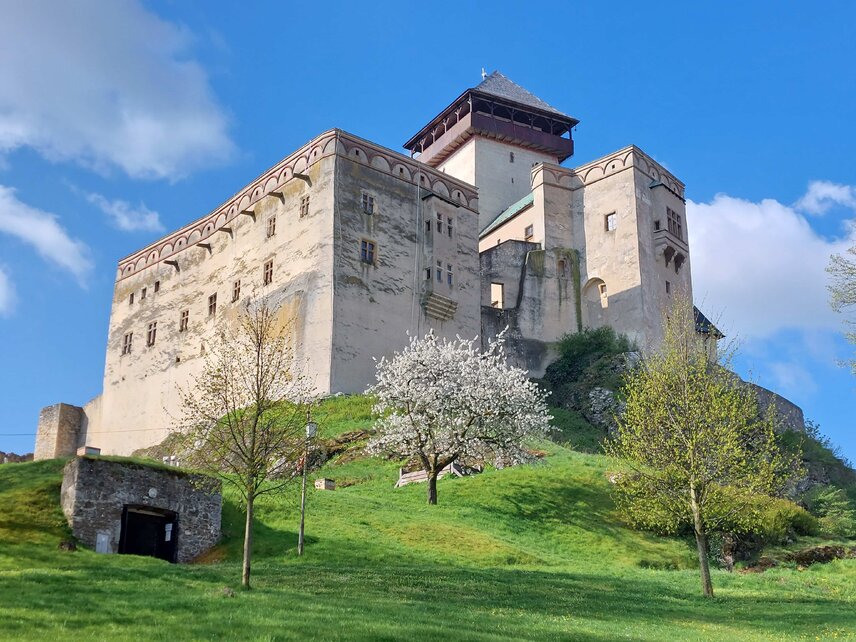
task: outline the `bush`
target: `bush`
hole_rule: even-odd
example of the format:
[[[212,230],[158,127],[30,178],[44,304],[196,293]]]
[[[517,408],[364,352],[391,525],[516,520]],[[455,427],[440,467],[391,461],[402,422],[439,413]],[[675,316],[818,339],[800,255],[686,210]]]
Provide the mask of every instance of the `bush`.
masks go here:
[[[810,490],[804,495],[803,500],[808,511],[818,518],[819,527],[822,533],[829,536],[848,537],[856,537],[856,510],[844,490],[831,486],[819,486]]]
[[[586,329],[579,333],[567,334],[558,343],[560,358],[549,366],[544,377],[555,387],[565,382],[577,380],[590,365],[605,356],[613,356],[634,350],[634,347],[627,337],[617,334],[611,327],[606,326],[594,329]]]

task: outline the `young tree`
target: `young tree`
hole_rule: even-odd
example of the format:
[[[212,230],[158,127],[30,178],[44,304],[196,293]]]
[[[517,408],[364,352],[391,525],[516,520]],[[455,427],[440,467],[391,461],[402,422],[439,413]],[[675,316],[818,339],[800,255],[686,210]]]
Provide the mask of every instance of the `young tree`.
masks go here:
[[[711,359],[710,338],[704,338],[696,332],[691,300],[679,298],[665,320],[665,336],[660,352],[644,357],[639,367],[625,377],[626,410],[617,420],[617,434],[605,444],[607,452],[632,470],[616,476],[614,488],[617,505],[635,525],[670,532],[686,525],[692,526],[696,541],[704,596],[713,596],[708,560],[708,534],[737,525],[748,530],[758,527],[757,496],[779,493],[797,459],[778,450],[773,413],[761,417],[754,391],[724,366]]]
[[[827,271],[832,276],[832,281],[829,286],[830,296],[830,303],[834,311],[843,312],[856,309],[856,245],[848,249],[846,254],[837,254],[832,256]],[[852,332],[847,335],[849,342],[856,344],[856,332]],[[856,358],[850,362],[852,372],[856,376]],[[856,321],[848,319],[847,323],[852,326],[856,326]]]
[[[430,333],[422,339],[412,336],[409,346],[389,360],[383,359],[377,364],[377,383],[367,391],[378,399],[372,411],[381,418],[376,423],[378,434],[370,441],[369,451],[403,457],[417,457],[428,477],[428,504],[437,504],[437,478],[442,469],[459,459],[498,459],[520,463],[531,457],[522,445],[529,436],[545,436],[549,420],[544,393],[526,377],[525,371],[507,364],[501,335],[491,342],[485,352],[481,352],[472,339],[440,340]]]
[[[292,354],[275,310],[263,301],[245,305],[236,320],[221,323],[205,356],[202,371],[189,390],[181,390],[182,414],[178,433],[188,465],[213,474],[237,488],[245,502],[246,516],[243,552],[242,586],[250,589],[254,502],[260,495],[279,491],[298,474],[304,452],[307,410],[311,401],[311,388],[304,379],[292,374]]]

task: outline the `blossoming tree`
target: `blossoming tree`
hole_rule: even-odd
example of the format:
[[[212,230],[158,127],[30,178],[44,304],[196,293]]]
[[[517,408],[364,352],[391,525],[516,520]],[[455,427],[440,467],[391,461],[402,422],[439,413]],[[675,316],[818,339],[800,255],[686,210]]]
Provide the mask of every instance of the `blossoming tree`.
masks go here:
[[[442,469],[459,459],[498,460],[516,463],[528,460],[531,456],[523,446],[528,437],[545,436],[549,425],[545,394],[528,379],[524,370],[511,366],[506,362],[503,332],[482,352],[473,340],[459,338],[453,341],[438,338],[431,333],[422,338],[412,337],[409,346],[389,360],[384,358],[377,364],[377,383],[367,390],[377,398],[373,411],[379,418],[376,424],[377,434],[369,443],[370,452],[417,458],[428,476],[428,504],[437,504],[437,478]]]

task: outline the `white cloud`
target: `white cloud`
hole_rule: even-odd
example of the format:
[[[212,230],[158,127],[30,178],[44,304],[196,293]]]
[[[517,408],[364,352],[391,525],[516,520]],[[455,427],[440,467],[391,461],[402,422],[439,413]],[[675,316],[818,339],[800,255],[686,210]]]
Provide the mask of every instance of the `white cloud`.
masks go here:
[[[758,203],[719,194],[709,203],[687,202],[688,227],[690,236],[694,296],[703,302],[704,311],[715,318],[721,314],[723,329],[729,334],[749,339],[770,337],[781,330],[792,329],[804,331],[841,330],[841,317],[832,312],[828,304],[826,267],[831,254],[840,252],[856,242],[856,228],[848,225],[848,238],[827,240],[814,231],[804,216],[794,208],[768,198]],[[808,194],[801,201],[812,203],[809,194],[820,195],[818,189],[810,186]]]
[[[103,172],[116,166],[133,178],[178,178],[198,168],[225,160],[235,148],[227,133],[226,116],[213,98],[204,69],[188,55],[192,38],[186,31],[150,13],[135,0],[71,3],[32,0],[4,4],[0,30],[0,153],[27,146],[54,161],[74,161]]]
[[[22,202],[16,197],[14,189],[0,185],[0,233],[7,233],[32,246],[45,260],[69,271],[75,276],[79,283],[83,285],[93,266],[89,256],[89,248],[82,242],[70,237],[55,215],[29,206]]]
[[[13,310],[16,298],[14,287],[8,275],[4,269],[0,266],[0,316],[9,316]]]
[[[795,361],[775,361],[766,365],[774,384],[774,390],[787,396],[802,398],[813,395],[817,391],[818,386],[814,378],[807,368]]]
[[[162,232],[164,228],[159,219],[159,214],[155,211],[149,210],[142,202],[135,208],[125,200],[109,200],[98,193],[87,193],[86,197],[87,201],[95,205],[110,218],[113,224],[119,229],[125,231],[147,231]]]
[[[794,204],[795,209],[815,215],[823,215],[836,204],[852,210],[856,210],[856,190],[853,186],[838,184],[827,181],[812,181],[805,195]]]

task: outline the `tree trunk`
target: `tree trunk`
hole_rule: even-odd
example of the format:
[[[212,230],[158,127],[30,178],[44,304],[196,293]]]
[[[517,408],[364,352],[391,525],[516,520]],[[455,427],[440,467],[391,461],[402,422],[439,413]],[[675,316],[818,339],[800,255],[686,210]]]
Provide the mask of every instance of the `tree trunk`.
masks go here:
[[[438,472],[435,470],[430,470],[428,473],[427,486],[428,484],[428,505],[437,505],[437,482]]]
[[[710,574],[708,555],[708,546],[706,533],[699,506],[697,502],[695,489],[691,489],[690,493],[691,499],[691,506],[694,522],[694,531],[699,559],[703,595],[706,597],[713,597],[713,589]]]
[[[246,505],[246,518],[243,553],[242,584],[243,589],[251,589],[250,581],[253,531],[253,513],[254,495],[248,495]]]

